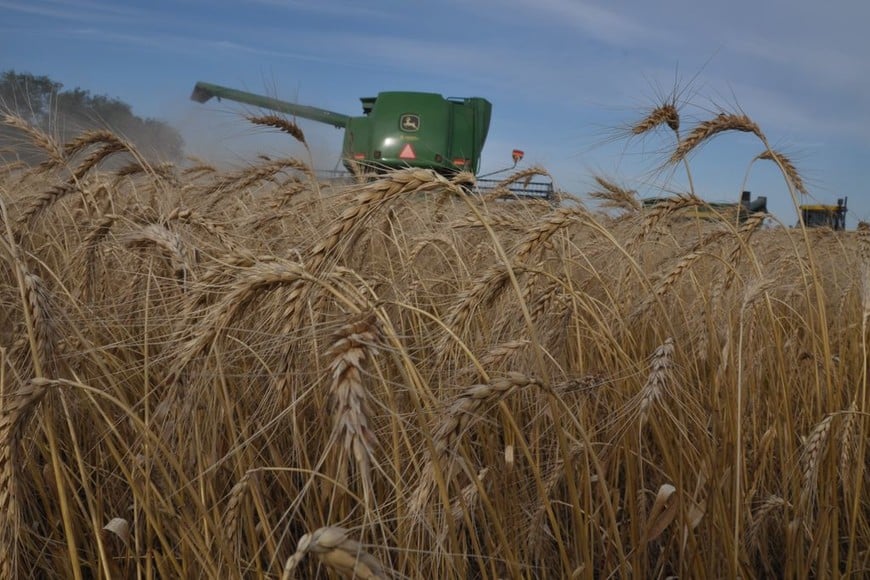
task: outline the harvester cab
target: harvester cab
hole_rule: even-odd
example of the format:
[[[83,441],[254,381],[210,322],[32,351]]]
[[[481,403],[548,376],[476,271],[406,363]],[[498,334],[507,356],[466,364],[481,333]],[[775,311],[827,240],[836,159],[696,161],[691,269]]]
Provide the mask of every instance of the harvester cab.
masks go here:
[[[803,205],[799,206],[800,214],[802,223],[808,228],[813,228],[826,227],[836,231],[840,231],[845,230],[845,224],[847,208],[847,198],[839,198],[836,205]]]
[[[235,101],[331,125],[345,130],[342,149],[342,163],[352,173],[379,173],[395,169],[413,167],[430,169],[447,176],[466,171],[478,175],[482,150],[489,131],[492,108],[490,101],[480,97],[446,98],[436,93],[414,92],[381,92],[375,97],[361,97],[363,116],[350,116],[314,107],[297,104],[199,81],[191,94],[191,100],[204,103],[213,97]],[[540,197],[539,190],[549,199],[553,190],[551,182],[549,188],[531,190],[534,197]],[[523,156],[517,149],[514,153],[514,166]],[[536,188],[541,184],[528,184]]]

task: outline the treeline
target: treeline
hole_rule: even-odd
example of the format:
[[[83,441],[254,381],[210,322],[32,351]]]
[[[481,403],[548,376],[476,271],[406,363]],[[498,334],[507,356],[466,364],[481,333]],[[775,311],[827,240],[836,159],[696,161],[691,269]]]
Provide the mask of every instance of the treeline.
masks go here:
[[[179,161],[183,155],[183,140],[177,130],[160,120],[140,117],[134,114],[130,105],[118,99],[102,95],[93,95],[90,91],[80,88],[65,90],[62,84],[49,78],[10,70],[0,74],[0,115],[12,114],[20,117],[29,124],[44,131],[61,142],[65,142],[84,131],[91,129],[108,129],[131,142],[141,154],[153,161]],[[14,157],[30,163],[39,161],[40,151],[32,146],[28,138],[14,128],[0,124],[0,159],[9,161]]]

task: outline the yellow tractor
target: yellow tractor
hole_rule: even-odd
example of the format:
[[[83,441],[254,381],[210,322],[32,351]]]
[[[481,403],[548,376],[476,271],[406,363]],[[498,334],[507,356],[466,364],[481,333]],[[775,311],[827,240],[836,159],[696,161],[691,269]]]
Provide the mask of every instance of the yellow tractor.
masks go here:
[[[807,228],[827,227],[835,231],[840,231],[845,229],[845,225],[847,206],[847,198],[839,198],[836,205],[802,205],[799,207],[801,215],[801,220]]]

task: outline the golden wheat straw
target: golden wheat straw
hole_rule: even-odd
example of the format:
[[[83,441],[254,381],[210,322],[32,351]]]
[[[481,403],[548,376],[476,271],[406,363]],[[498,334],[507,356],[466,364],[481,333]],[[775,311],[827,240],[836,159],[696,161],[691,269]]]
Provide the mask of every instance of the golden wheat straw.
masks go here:
[[[299,282],[318,282],[301,264],[271,258],[270,261],[254,262],[239,272],[231,286],[216,305],[209,310],[207,315],[189,330],[188,338],[177,347],[177,359],[170,377],[177,377],[193,359],[207,350],[238,314],[257,293],[281,286],[286,286],[292,289],[300,289]],[[203,293],[195,298],[195,303],[202,304],[207,298],[207,294]],[[243,264],[248,258],[240,255],[235,257]]]
[[[497,378],[483,384],[473,385],[451,401],[445,410],[443,416],[433,431],[435,457],[430,457],[421,475],[418,486],[409,503],[411,513],[418,518],[422,518],[435,488],[435,474],[438,469],[443,470],[449,478],[453,470],[454,465],[459,459],[454,449],[462,436],[475,420],[480,418],[479,414],[486,405],[495,405],[516,390],[532,386],[544,388],[539,381],[517,372],[512,372],[503,377]]]
[[[657,538],[670,524],[674,520],[678,513],[680,501],[676,488],[670,484],[662,484],[657,493],[654,503],[649,512],[644,529],[643,538],[644,542],[649,542]]]
[[[124,144],[120,138],[109,130],[97,129],[83,132],[65,143],[63,147],[65,157],[70,158],[84,151],[93,145],[112,145],[121,148]]]
[[[738,235],[734,245],[726,259],[726,263],[731,267],[726,270],[726,275],[720,281],[723,292],[729,289],[737,275],[740,259],[746,251],[750,240],[755,232],[759,230],[769,214],[759,212],[753,214],[742,224],[738,230]]]
[[[218,169],[210,164],[199,164],[194,166],[183,169],[181,172],[182,176],[194,179],[203,175],[217,173]]]
[[[301,172],[307,176],[312,182],[316,181],[316,176],[308,164],[294,158],[282,158],[277,160],[267,159],[262,163],[245,168],[226,175],[220,176],[214,181],[203,188],[200,194],[205,197],[220,193],[225,193],[253,187],[261,182],[275,179],[279,174],[286,173],[288,169]],[[217,203],[218,200],[213,200],[212,204]]]

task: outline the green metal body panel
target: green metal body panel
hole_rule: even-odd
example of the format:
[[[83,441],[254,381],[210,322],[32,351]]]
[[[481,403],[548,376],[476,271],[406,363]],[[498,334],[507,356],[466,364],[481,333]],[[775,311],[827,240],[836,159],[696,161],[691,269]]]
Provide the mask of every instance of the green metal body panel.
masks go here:
[[[202,103],[213,97],[224,98],[328,124],[345,129],[342,155],[345,166],[352,170],[362,167],[376,170],[409,167],[428,168],[446,174],[467,170],[476,174],[479,170],[481,154],[488,133],[492,109],[491,102],[482,98],[447,98],[435,93],[409,92],[380,92],[377,97],[362,98],[363,116],[353,117],[313,107],[290,103],[254,94],[200,82],[196,86],[190,98]]]

